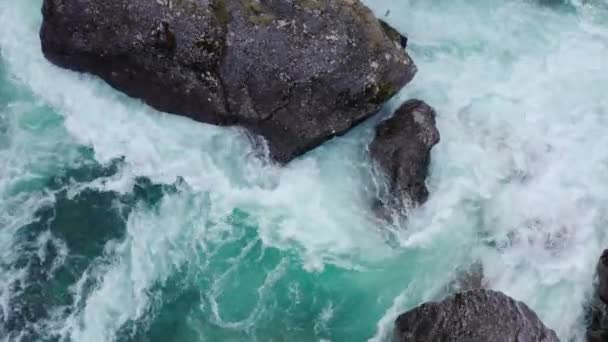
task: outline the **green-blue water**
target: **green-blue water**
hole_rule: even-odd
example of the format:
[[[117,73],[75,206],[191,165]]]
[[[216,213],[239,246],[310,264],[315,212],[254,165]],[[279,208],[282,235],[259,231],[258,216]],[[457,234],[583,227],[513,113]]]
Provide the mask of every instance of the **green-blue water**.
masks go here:
[[[399,102],[416,96],[436,107],[442,141],[434,150],[429,184],[430,202],[409,213],[409,221],[396,228],[377,221],[369,205],[378,185],[366,152],[375,119],[280,169],[260,159],[240,130],[214,127],[157,112],[113,90],[98,79],[52,67],[41,55],[37,32],[41,21],[39,0],[0,1],[0,285],[0,341],[388,341],[395,315],[426,300],[440,298],[457,272],[480,260],[489,285],[527,303],[565,340],[584,338],[584,306],[591,293],[595,261],[607,244],[608,139],[608,4],[604,1],[542,3],[519,0],[365,0],[371,8],[410,38],[409,49],[420,70],[414,82],[387,107],[386,114]]]

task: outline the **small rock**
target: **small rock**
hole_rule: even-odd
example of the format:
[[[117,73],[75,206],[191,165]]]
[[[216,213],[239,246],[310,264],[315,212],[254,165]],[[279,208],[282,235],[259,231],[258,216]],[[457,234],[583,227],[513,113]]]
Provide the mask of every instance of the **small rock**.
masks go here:
[[[417,100],[411,100],[404,103],[395,113],[392,117],[379,124],[376,130],[376,135],[370,146],[370,154],[380,171],[386,175],[389,193],[383,204],[393,207],[408,206],[412,204],[416,205],[424,202],[429,197],[425,182],[430,162],[430,152],[433,146],[439,142],[440,136],[435,124],[435,111],[423,101]]]

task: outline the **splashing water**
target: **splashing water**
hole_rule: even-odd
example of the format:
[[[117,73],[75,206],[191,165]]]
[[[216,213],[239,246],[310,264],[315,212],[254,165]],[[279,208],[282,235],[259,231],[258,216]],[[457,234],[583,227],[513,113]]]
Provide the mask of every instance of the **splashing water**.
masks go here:
[[[480,259],[489,285],[527,303],[565,340],[584,338],[583,308],[591,293],[594,266],[601,249],[608,246],[605,230],[608,193],[608,138],[602,132],[608,128],[608,3],[604,1],[564,1],[366,0],[371,9],[410,38],[409,50],[421,71],[390,106],[412,97],[424,99],[436,108],[442,141],[433,151],[429,202],[411,212],[405,227],[387,227],[375,219],[369,205],[377,186],[365,148],[374,132],[371,121],[282,168],[259,159],[241,130],[213,127],[157,112],[113,90],[98,79],[56,68],[42,58],[38,36],[41,1],[0,1],[0,218],[0,337],[5,340],[150,341],[339,341],[388,340],[395,315],[426,300],[440,298],[457,270]]]

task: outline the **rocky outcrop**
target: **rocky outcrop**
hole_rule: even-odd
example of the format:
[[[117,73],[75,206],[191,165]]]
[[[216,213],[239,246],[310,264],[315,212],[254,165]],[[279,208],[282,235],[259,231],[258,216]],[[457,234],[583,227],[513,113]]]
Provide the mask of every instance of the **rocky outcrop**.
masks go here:
[[[587,313],[588,323],[586,337],[588,342],[604,342],[608,341],[608,305],[597,298],[593,298],[589,304],[587,308]]]
[[[488,290],[474,290],[456,294],[440,302],[434,303],[426,303],[399,316],[396,321],[394,340],[399,342],[438,341],[499,342],[550,342],[559,341],[554,331],[547,328],[539,319],[536,314],[523,303],[515,300],[499,292]]]
[[[603,342],[608,341],[608,250],[604,250],[598,262],[596,270],[597,272],[597,280],[596,294],[590,301],[587,312],[588,318],[587,337],[587,341],[592,342]]]
[[[600,298],[603,302],[608,303],[608,249],[603,251],[603,252],[599,259],[597,267],[598,285],[597,291]]]
[[[114,87],[163,111],[184,115],[199,121],[219,125],[240,125],[266,138],[271,155],[279,162],[286,162],[336,135],[342,134],[377,111],[381,104],[412,79],[417,69],[401,46],[403,38],[378,21],[369,9],[356,0],[207,0],[43,0],[43,22],[40,33],[43,52],[50,61],[60,66],[97,75]]]
[[[395,113],[392,117],[378,125],[375,137],[370,146],[370,154],[380,171],[384,173],[387,179],[389,194],[383,204],[392,207],[400,207],[405,204],[419,204],[427,200],[428,194],[425,182],[430,162],[430,152],[433,146],[439,142],[440,136],[435,124],[435,111],[423,101],[417,100],[411,100],[404,103]]]

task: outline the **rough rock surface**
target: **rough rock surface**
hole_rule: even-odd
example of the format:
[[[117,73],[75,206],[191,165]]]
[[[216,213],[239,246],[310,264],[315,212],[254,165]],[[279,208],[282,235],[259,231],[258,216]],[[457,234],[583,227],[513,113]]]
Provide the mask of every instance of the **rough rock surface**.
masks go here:
[[[439,142],[440,136],[435,124],[435,111],[423,101],[417,100],[411,100],[404,103],[395,113],[392,117],[378,125],[375,137],[370,146],[371,157],[386,176],[390,193],[388,202],[383,205],[400,206],[407,203],[419,204],[427,200],[428,194],[425,182],[430,162],[430,152],[433,146]]]
[[[604,250],[598,262],[597,268],[598,282],[598,287],[597,291],[600,298],[603,302],[608,303],[608,249]]]
[[[593,298],[589,304],[587,308],[587,315],[588,321],[586,337],[588,342],[604,342],[608,341],[608,305],[597,298]]]
[[[603,342],[608,341],[608,249],[603,251],[596,268],[598,281],[596,289],[596,294],[589,304],[587,312],[588,318],[587,337],[587,341],[592,342]]]
[[[42,12],[44,18],[40,33],[43,52],[50,61],[62,67],[96,74],[113,86],[131,96],[140,98],[157,109],[187,116],[199,121],[219,125],[241,125],[266,138],[272,155],[278,162],[286,162],[336,135],[342,134],[377,111],[381,104],[413,78],[417,69],[400,44],[399,37],[376,19],[370,10],[356,0],[44,0]]]
[[[394,340],[401,342],[418,342],[426,341],[449,342],[453,341],[466,342],[548,342],[559,341],[554,331],[547,328],[539,319],[536,314],[523,303],[517,301],[499,292],[488,290],[473,290],[456,294],[440,302],[434,303],[426,303],[398,317],[396,321]]]

